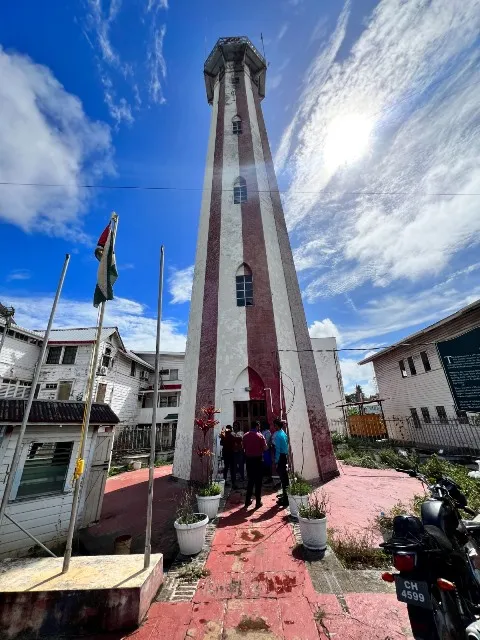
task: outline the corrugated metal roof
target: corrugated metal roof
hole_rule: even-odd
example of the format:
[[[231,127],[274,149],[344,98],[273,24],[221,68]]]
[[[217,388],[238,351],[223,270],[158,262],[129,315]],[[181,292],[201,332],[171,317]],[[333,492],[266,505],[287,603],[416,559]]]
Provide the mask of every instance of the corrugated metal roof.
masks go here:
[[[30,424],[36,423],[51,424],[82,424],[83,420],[84,406],[84,402],[56,401],[33,400],[32,406],[28,422]],[[18,424],[22,421],[27,400],[20,399],[0,399],[0,424]],[[117,416],[107,404],[101,404],[93,403],[91,410],[90,424],[104,424],[109,425],[116,424],[120,421]]]
[[[408,346],[410,342],[426,334],[431,331],[440,327],[458,318],[479,308],[480,308],[480,300],[478,300],[462,308],[456,312],[423,329],[411,334],[400,341],[377,352],[359,362],[358,364],[362,365],[373,361],[379,357],[382,356],[396,348],[402,346]]]
[[[150,364],[145,361],[134,353],[130,351],[126,350],[128,351],[121,351],[122,354],[138,363],[144,367],[152,371],[154,370],[154,367]]]
[[[49,343],[57,343],[72,342],[79,343],[86,342],[90,343],[95,341],[97,328],[95,327],[88,327],[84,328],[76,328],[54,329],[51,330],[49,338]],[[103,327],[101,334],[101,341],[107,340],[111,335],[117,331],[117,327]],[[44,335],[44,331],[37,331],[38,335]]]

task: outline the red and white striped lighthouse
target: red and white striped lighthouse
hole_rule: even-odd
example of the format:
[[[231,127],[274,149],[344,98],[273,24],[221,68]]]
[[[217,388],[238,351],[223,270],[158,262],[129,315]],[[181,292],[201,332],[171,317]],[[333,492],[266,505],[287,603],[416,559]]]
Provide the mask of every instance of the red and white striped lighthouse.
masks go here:
[[[203,433],[193,425],[203,406],[213,405],[221,410],[219,417],[222,427],[238,419],[247,431],[249,422],[255,419],[272,421],[275,416],[287,418],[294,468],[308,479],[327,480],[338,474],[317,373],[276,179],[261,106],[265,94],[266,62],[246,37],[220,38],[205,63],[204,72],[208,102],[212,105],[212,112],[189,322],[182,397],[177,433],[173,473],[177,477],[189,480],[201,480],[201,465],[196,452],[203,443]]]

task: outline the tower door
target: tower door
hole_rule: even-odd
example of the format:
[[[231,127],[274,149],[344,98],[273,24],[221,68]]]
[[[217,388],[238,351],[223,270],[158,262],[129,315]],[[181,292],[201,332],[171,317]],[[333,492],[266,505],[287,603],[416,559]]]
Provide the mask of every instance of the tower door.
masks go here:
[[[239,422],[243,431],[245,432],[249,430],[252,421],[257,420],[261,422],[265,421],[267,418],[265,401],[261,400],[252,400],[248,401],[238,401],[234,402],[234,409],[235,421]]]

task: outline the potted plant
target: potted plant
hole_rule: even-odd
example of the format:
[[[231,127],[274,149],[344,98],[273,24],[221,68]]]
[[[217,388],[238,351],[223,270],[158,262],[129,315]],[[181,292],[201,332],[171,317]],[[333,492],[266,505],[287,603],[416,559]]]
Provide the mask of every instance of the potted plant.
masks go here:
[[[327,546],[327,513],[329,509],[328,496],[321,490],[319,493],[314,493],[309,496],[307,504],[299,506],[299,526],[303,544],[305,548],[316,551],[324,551]]]
[[[300,476],[293,476],[290,481],[288,492],[288,498],[290,513],[293,518],[298,518],[298,512],[300,505],[308,505],[308,497],[312,490],[312,486]]]
[[[206,533],[206,529],[209,519],[205,513],[198,513],[194,512],[192,507],[193,499],[192,491],[188,490],[184,494],[180,502],[179,508],[177,509],[176,518],[174,525],[181,554],[186,555],[194,555],[200,553],[204,545]]]
[[[202,430],[204,439],[204,446],[197,449],[197,455],[201,458],[203,482],[199,489],[196,497],[199,511],[208,515],[210,519],[216,518],[218,512],[222,491],[221,485],[213,481],[212,451],[207,447],[207,437],[210,431],[214,429],[219,422],[215,419],[215,415],[220,411],[211,406],[202,409],[203,417],[196,419],[195,424],[198,428]]]

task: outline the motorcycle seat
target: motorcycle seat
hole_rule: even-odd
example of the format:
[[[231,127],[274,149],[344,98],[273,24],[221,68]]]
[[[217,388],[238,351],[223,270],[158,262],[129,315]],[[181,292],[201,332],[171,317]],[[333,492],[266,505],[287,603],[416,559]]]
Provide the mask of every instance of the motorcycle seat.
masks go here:
[[[424,528],[427,533],[434,539],[442,550],[450,552],[453,551],[453,545],[445,534],[440,528],[433,525],[425,525]]]

